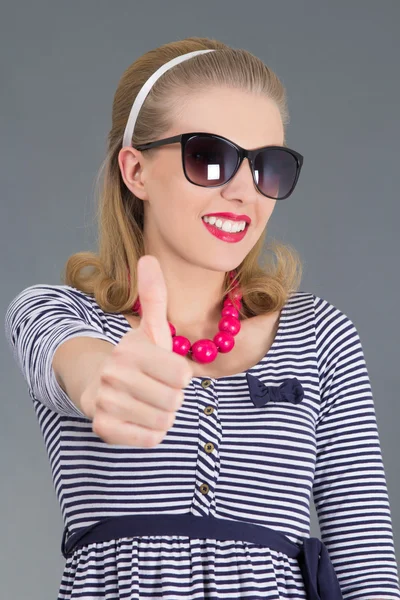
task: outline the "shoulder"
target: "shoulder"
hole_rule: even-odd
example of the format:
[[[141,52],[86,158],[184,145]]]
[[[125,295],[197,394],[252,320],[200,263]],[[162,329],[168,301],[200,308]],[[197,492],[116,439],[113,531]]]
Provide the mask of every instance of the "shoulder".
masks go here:
[[[69,315],[83,320],[90,323],[93,317],[95,305],[99,311],[100,309],[93,297],[73,287],[66,285],[34,284],[23,289],[10,301],[7,307],[5,315],[5,322],[6,328],[9,327],[11,322],[14,323],[23,319],[32,319],[39,318],[44,312],[50,317],[61,320],[65,316]]]
[[[78,289],[71,286],[65,285],[35,284],[22,289],[11,301],[9,306],[24,303],[29,304],[36,303],[40,306],[40,302],[54,304],[65,303],[68,305],[74,305],[83,309],[92,310],[95,302],[94,298]]]
[[[330,301],[312,292],[302,291],[295,291],[289,298],[287,303],[288,311],[294,314],[308,311],[313,314],[315,321],[317,325],[327,324],[332,322],[345,321],[352,322],[351,318],[337,306]]]
[[[359,374],[364,378],[367,372],[365,364],[365,358],[362,344],[358,330],[349,315],[329,300],[311,292],[300,292],[294,294],[288,304],[289,308],[289,327],[298,333],[295,341],[302,344],[302,352],[307,353],[306,343],[307,333],[311,336],[313,352],[317,363],[322,397],[328,389],[334,375],[346,382],[348,376],[354,377]]]
[[[335,370],[339,371],[345,364],[347,370],[352,371],[354,365],[364,363],[365,359],[362,343],[359,332],[352,318],[345,312],[330,301],[315,294],[312,294],[314,307],[314,322],[315,332],[316,354],[322,376],[323,376],[329,371],[333,373]]]
[[[312,292],[298,291],[291,295],[287,303],[287,308],[290,320],[305,319],[314,327],[317,344],[329,341],[333,343],[336,340],[343,339],[349,336],[355,338],[360,337],[354,322],[350,316],[329,300],[318,295]]]
[[[348,314],[328,300],[317,295],[313,294],[315,315],[316,333],[318,338],[325,338],[328,336],[340,339],[349,335],[358,337],[358,332],[355,324]]]

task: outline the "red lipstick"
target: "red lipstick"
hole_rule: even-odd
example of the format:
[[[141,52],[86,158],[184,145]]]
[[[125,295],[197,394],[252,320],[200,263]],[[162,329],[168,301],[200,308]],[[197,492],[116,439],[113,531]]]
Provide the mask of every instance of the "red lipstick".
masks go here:
[[[229,219],[232,220],[239,221],[246,220],[247,224],[242,231],[234,233],[224,231],[209,223],[205,222],[203,218],[201,218],[206,228],[216,237],[226,242],[232,243],[236,243],[242,240],[246,234],[249,227],[248,216],[245,220],[242,216],[233,215],[236,218],[234,219],[230,216]],[[213,216],[227,218],[226,215],[232,215],[231,213],[214,213],[214,215],[203,215],[208,217]]]
[[[251,219],[249,216],[245,215],[237,215],[232,213],[226,212],[222,212],[220,213],[209,213],[201,216],[214,216],[235,221],[242,221],[242,220],[249,224],[251,223]]]

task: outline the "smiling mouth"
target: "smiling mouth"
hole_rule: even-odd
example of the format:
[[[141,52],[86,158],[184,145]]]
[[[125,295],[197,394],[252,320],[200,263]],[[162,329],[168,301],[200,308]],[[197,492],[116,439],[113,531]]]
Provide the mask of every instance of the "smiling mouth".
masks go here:
[[[246,234],[249,227],[249,225],[247,222],[245,227],[242,231],[236,232],[228,232],[218,228],[216,226],[206,222],[202,219],[203,224],[209,231],[213,235],[219,239],[226,242],[233,243],[239,242],[243,239]]]

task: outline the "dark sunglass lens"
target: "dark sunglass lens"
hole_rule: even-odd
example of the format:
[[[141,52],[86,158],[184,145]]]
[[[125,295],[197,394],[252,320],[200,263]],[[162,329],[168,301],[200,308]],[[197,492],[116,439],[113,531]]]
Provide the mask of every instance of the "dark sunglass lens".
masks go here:
[[[255,175],[258,186],[261,191],[268,196],[277,199],[285,197],[292,189],[296,179],[297,169],[297,160],[291,153],[284,149],[278,148],[266,148],[258,153],[254,162]]]
[[[238,155],[234,147],[222,140],[210,137],[202,136],[195,136],[186,142],[184,157],[184,163],[187,177],[191,182],[205,187],[221,185],[229,179],[233,173],[237,165],[238,159]]]

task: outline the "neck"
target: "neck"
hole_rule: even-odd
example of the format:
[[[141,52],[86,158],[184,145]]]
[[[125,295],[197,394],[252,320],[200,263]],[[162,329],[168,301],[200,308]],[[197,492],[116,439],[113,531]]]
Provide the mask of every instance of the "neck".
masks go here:
[[[221,317],[221,311],[223,304],[222,294],[225,271],[210,270],[203,267],[190,264],[184,261],[178,262],[167,261],[164,255],[158,258],[167,287],[167,319],[175,326],[178,335],[199,339],[204,337],[212,339],[218,330],[218,323]]]

